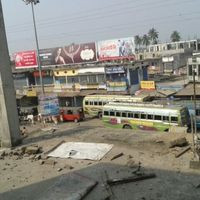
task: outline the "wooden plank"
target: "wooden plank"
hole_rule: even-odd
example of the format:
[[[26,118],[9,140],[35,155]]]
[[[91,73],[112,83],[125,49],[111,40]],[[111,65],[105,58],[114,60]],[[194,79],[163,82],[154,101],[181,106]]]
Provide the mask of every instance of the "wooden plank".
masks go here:
[[[111,161],[116,159],[124,155],[123,152],[120,153],[111,158]]]
[[[117,179],[113,179],[107,180],[107,184],[112,185],[110,186],[115,185],[122,184],[126,183],[135,182],[147,179],[155,178],[157,176],[153,173],[151,174],[149,174],[138,176],[129,177],[125,178]]]
[[[177,158],[181,156],[192,148],[191,147],[190,145],[189,147],[185,148],[176,154],[175,157]]]

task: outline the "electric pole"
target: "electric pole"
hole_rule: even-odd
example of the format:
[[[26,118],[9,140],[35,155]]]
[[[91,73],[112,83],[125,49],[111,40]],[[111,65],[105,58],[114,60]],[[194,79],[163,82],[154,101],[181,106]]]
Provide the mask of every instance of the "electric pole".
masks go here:
[[[18,114],[17,113],[16,98],[13,80],[12,76],[12,72],[10,63],[10,59],[8,50],[7,39],[6,37],[4,21],[1,0],[0,1],[0,134],[1,146],[4,147],[11,147],[16,145],[20,143],[21,139],[20,135],[19,122]]]

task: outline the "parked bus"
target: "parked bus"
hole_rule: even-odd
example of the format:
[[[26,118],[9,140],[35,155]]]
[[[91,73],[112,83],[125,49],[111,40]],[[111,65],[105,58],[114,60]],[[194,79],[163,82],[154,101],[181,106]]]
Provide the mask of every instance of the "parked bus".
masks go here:
[[[146,104],[120,103],[111,102],[113,103],[106,104],[103,109],[103,121],[107,126],[119,128],[130,129],[136,129],[149,130],[168,131],[171,126],[178,126],[185,127],[190,125],[190,118],[189,113],[187,108],[182,106],[166,106],[162,105]]]
[[[134,102],[132,103],[148,101],[151,98],[147,95],[140,95],[136,96],[124,95],[89,95],[85,97],[83,101],[83,105],[84,113],[89,115],[90,116],[94,117],[98,116],[100,118],[102,117],[102,113],[103,107],[104,105],[110,102]]]

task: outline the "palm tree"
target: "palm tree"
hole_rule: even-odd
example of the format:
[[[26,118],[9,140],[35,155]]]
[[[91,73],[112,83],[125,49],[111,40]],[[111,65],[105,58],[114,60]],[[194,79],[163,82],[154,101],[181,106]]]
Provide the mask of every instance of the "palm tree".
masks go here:
[[[140,48],[141,43],[142,45],[142,38],[138,35],[137,34],[134,38],[135,44],[138,48],[139,50]]]
[[[146,46],[147,47],[150,43],[149,37],[146,33],[144,36],[143,34],[142,40],[142,44]]]
[[[170,37],[171,41],[174,42],[180,41],[181,37],[179,32],[177,31],[173,31]]]
[[[158,34],[159,36],[158,30],[157,32],[155,28],[151,28],[148,33],[148,35],[151,41],[151,44],[157,44],[158,42]]]

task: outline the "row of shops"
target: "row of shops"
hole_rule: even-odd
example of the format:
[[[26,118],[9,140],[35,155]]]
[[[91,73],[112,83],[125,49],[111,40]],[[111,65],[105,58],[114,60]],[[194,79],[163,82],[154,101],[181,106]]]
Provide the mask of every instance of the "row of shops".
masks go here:
[[[138,90],[140,81],[148,79],[147,70],[147,66],[141,64],[136,67],[131,65],[125,66],[120,65],[110,66],[91,67],[75,69],[48,69],[42,71],[43,82],[46,87],[52,87],[52,92],[61,93],[68,90],[70,91],[93,90],[101,90],[99,89],[105,90],[108,92],[134,92]],[[19,72],[20,71],[13,73],[14,82],[16,89],[23,89],[40,86],[40,79],[38,71],[27,71]]]

